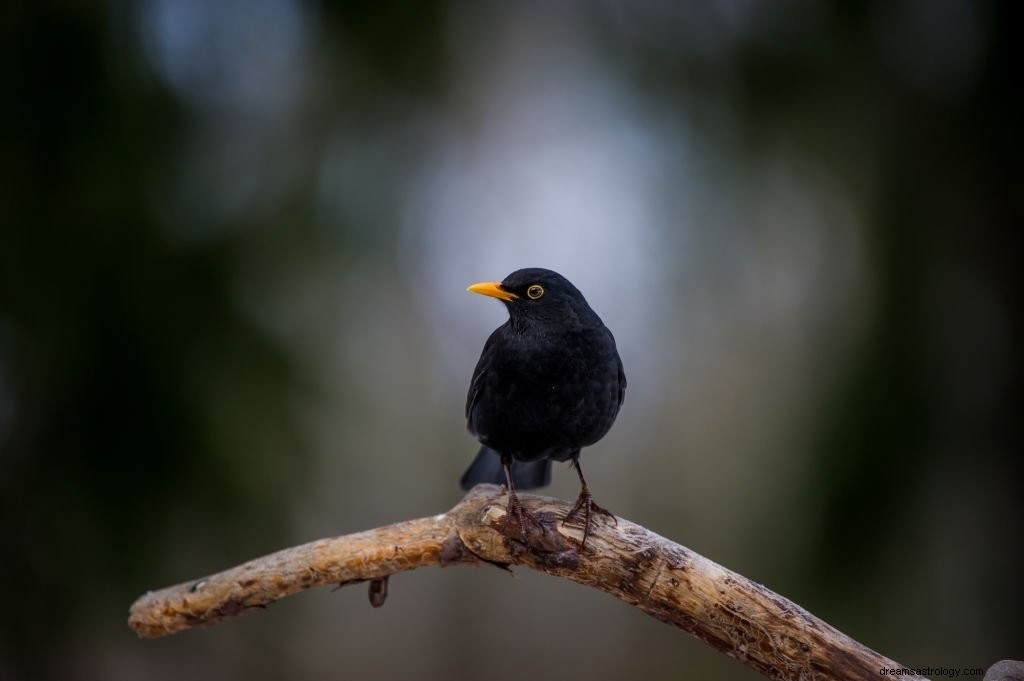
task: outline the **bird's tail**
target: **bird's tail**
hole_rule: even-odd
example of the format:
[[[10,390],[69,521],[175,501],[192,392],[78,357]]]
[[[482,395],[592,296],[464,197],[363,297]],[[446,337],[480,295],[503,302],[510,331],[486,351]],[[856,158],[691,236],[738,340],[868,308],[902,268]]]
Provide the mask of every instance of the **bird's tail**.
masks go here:
[[[462,489],[467,490],[479,483],[505,484],[505,477],[499,453],[482,446],[476,457],[464,474],[460,482]],[[511,469],[512,480],[517,490],[527,490],[547,486],[551,479],[551,460],[543,459],[535,462],[513,461]]]

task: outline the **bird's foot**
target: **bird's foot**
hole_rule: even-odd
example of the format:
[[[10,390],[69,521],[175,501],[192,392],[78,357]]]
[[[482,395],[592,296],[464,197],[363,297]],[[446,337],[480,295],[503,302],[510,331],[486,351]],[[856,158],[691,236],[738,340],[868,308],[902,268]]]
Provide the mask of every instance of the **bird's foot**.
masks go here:
[[[506,510],[505,525],[505,535],[511,538],[517,530],[519,534],[519,537],[524,544],[529,544],[529,539],[531,535],[530,531],[535,532],[540,528],[539,521],[526,511],[521,504],[517,496],[512,495],[509,500]]]
[[[563,520],[563,525],[569,525],[577,520],[581,515],[583,519],[583,528],[584,532],[583,539],[581,543],[581,549],[584,547],[589,536],[592,522],[593,515],[603,515],[617,525],[617,520],[614,514],[595,503],[592,496],[588,490],[583,490],[579,496],[576,503]]]
[[[508,549],[513,559],[528,555],[541,564],[554,567],[574,569],[579,566],[579,552],[556,528],[557,520],[542,512],[537,514],[527,512],[516,496],[508,501],[503,522],[503,526],[500,531],[508,544]]]

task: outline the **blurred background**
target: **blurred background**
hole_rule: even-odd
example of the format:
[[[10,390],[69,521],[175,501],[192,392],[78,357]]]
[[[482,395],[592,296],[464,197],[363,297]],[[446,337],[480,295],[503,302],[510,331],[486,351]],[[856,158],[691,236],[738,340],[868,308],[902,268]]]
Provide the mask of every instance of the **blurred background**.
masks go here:
[[[456,483],[477,449],[462,418],[466,388],[483,340],[505,317],[501,304],[465,293],[465,286],[531,265],[557,269],[577,284],[616,335],[630,384],[613,432],[583,457],[599,503],[776,590],[865,644],[909,666],[983,667],[1024,653],[1021,631],[1024,517],[1021,506],[1021,315],[1012,286],[1020,260],[1019,149],[1021,126],[1016,4],[951,0],[848,3],[801,0],[329,3],[294,0],[145,0],[138,2],[3,3],[0,14],[0,547],[0,679],[249,679],[349,677],[448,679],[470,674],[490,679],[760,678],[745,666],[601,593],[531,573],[459,568],[396,576],[385,608],[370,609],[364,588],[313,591],[220,626],[153,641],[138,640],[125,624],[129,604],[144,591],[204,575],[289,545],[443,511],[462,497]],[[560,466],[548,494],[574,499],[576,475]]]

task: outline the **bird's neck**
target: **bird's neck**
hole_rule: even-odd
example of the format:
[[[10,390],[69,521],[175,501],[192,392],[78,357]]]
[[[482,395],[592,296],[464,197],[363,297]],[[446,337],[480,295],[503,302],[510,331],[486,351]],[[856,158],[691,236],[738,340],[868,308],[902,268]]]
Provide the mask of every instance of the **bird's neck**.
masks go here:
[[[538,335],[550,337],[583,333],[589,330],[599,328],[602,324],[600,319],[595,315],[582,318],[573,313],[569,313],[568,315],[559,319],[557,324],[548,319],[523,316],[509,319],[509,328],[512,333],[522,336],[534,336]]]

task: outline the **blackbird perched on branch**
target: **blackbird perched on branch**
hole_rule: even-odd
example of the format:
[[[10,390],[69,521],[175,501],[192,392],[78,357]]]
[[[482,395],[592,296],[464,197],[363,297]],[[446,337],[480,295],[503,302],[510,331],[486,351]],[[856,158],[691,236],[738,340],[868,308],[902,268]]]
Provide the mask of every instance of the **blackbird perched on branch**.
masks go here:
[[[579,463],[581,448],[598,442],[610,429],[623,402],[626,380],[612,334],[573,284],[557,273],[537,267],[515,271],[502,281],[473,284],[468,291],[500,299],[509,311],[509,319],[488,337],[474,372],[467,397],[466,414],[469,429],[483,446],[460,481],[465,490],[478,483],[508,484],[508,518],[516,518],[525,537],[525,514],[515,490],[547,486],[551,477],[551,461],[571,461],[579,477],[582,489],[575,505],[562,522],[569,523],[582,515],[585,543],[590,531],[592,513],[611,514],[595,504]]]

